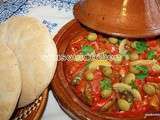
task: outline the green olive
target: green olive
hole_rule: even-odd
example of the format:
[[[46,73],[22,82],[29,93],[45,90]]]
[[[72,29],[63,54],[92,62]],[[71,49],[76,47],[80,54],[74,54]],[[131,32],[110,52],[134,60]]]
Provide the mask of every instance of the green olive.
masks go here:
[[[142,99],[141,95],[139,91],[135,89],[131,89],[133,88],[131,86],[124,83],[116,83],[114,84],[113,85],[113,89],[117,92],[122,93],[126,91],[127,91],[133,95],[134,99],[138,100],[142,100]]]
[[[124,81],[126,84],[130,84],[133,80],[134,82],[136,78],[135,74],[131,73],[130,73],[125,76]]]
[[[121,55],[117,55],[113,57],[113,61],[117,64],[120,64],[122,62],[123,58],[123,56]]]
[[[144,91],[149,95],[151,95],[151,96],[156,94],[156,88],[152,85],[148,83],[149,84],[145,84],[143,87]]]
[[[111,67],[104,67],[102,70],[104,75],[109,77],[112,73],[112,71]]]
[[[139,55],[135,52],[134,52],[130,54],[130,59],[131,61],[138,60],[139,59]]]
[[[118,43],[118,39],[113,37],[111,37],[107,39],[111,42],[110,43],[114,44]]]
[[[87,40],[91,41],[95,41],[97,38],[97,34],[95,33],[89,33],[88,37],[87,35]]]
[[[87,72],[86,75],[86,79],[90,81],[94,79],[94,74],[91,72]]]
[[[124,99],[119,99],[118,102],[118,106],[121,111],[128,111],[130,108],[130,103]]]
[[[110,96],[112,93],[112,89],[108,89],[106,90],[102,90],[101,92],[101,96],[102,98],[106,98]]]
[[[132,65],[130,65],[129,70],[130,72],[136,74],[140,73],[140,71],[136,69],[136,67]]]

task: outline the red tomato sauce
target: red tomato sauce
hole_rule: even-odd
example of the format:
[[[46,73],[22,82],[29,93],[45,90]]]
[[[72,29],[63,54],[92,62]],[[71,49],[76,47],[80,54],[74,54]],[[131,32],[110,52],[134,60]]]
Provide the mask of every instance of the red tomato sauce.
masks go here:
[[[65,62],[66,69],[65,71],[67,79],[73,91],[80,99],[83,103],[87,105],[93,111],[98,112],[102,111],[114,113],[116,116],[132,117],[149,112],[156,112],[160,111],[160,48],[160,41],[158,38],[148,39],[138,39],[132,40],[120,38],[112,37],[107,37],[89,32],[87,32],[73,39],[67,49],[66,55],[74,55],[73,59]],[[101,57],[96,57],[99,55]]]

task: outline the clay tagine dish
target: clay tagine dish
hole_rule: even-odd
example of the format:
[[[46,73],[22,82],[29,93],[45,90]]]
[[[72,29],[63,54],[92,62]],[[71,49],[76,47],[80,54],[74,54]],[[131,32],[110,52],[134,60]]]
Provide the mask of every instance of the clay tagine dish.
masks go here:
[[[95,0],[95,2],[88,0],[83,0],[75,5],[74,10],[75,19],[70,22],[61,29],[54,39],[57,44],[59,56],[59,60],[56,72],[53,80],[51,84],[51,87],[56,98],[60,106],[72,119],[79,120],[154,120],[160,120],[160,107],[160,39],[159,35],[158,8],[155,7],[160,3],[155,0],[149,0],[145,1],[139,0],[119,0],[121,1],[114,0],[110,1],[102,0]],[[141,3],[141,6],[137,5]],[[124,10],[124,14],[122,14]]]

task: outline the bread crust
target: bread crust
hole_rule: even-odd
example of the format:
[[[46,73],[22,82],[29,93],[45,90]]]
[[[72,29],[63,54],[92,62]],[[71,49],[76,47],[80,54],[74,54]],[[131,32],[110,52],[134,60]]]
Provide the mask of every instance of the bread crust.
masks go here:
[[[13,113],[18,101],[19,95],[20,97],[21,87],[21,76],[19,68],[17,59],[13,52],[4,44],[0,43],[0,120],[7,120],[11,117],[12,113]]]
[[[37,98],[38,98],[43,91],[49,84],[51,81],[56,68],[57,58],[57,50],[55,44],[52,40],[47,28],[40,23],[37,19],[31,17],[25,16],[19,16],[17,17],[13,17],[8,20],[4,23],[1,24],[0,29],[0,41],[6,43],[9,48],[14,52],[18,60],[20,67],[22,82],[22,91],[18,105],[18,107],[23,107],[31,103]]]

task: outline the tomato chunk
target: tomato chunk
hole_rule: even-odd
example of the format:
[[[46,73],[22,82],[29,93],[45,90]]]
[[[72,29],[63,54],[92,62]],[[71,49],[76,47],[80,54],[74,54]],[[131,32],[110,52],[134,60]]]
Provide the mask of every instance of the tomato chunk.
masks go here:
[[[160,76],[156,77],[150,76],[146,78],[146,82],[151,82],[160,83]]]
[[[148,39],[147,41],[147,45],[151,48],[157,47],[158,43],[156,39]]]

